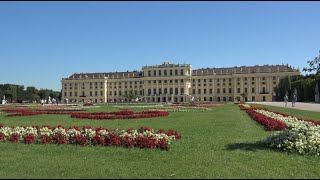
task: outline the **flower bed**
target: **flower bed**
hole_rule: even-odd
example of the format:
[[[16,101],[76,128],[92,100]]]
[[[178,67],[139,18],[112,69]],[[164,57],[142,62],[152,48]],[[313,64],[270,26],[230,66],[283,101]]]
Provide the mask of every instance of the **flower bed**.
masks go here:
[[[270,117],[264,115],[260,113],[253,109],[247,108],[246,111],[252,119],[264,126],[266,130],[274,131],[275,130],[283,130],[287,128],[287,125],[285,123]]]
[[[225,104],[219,103],[214,103],[210,102],[204,103],[206,102],[197,103],[199,102],[187,103],[175,102],[171,104],[173,105],[171,106],[178,106],[182,107],[180,106],[187,107],[212,107],[221,106]]]
[[[309,120],[300,118],[296,118],[299,120],[309,122],[315,125],[320,125],[320,121],[313,120]],[[293,117],[293,116],[286,114],[278,112],[273,112],[272,110],[273,113],[281,115],[284,117],[289,117],[289,116]]]
[[[278,112],[274,112],[262,109],[254,109],[250,107],[242,107],[244,111],[245,110],[249,113],[254,113],[253,119],[260,119],[258,120],[269,118],[269,121],[274,123],[276,121],[284,123],[287,126],[281,131],[275,132],[275,133],[267,137],[266,142],[269,147],[280,149],[286,151],[297,153],[303,155],[320,155],[320,130],[319,121],[311,120],[306,120]]]
[[[23,126],[4,126],[0,124],[0,141],[5,142],[33,144],[74,144],[84,146],[114,146],[131,148],[133,147],[154,149],[157,148],[164,150],[168,150],[170,145],[173,140],[180,139],[181,135],[174,130],[167,130],[169,131],[161,130],[155,131],[148,127],[143,127],[143,126],[136,130],[132,128],[125,130],[114,129],[110,130],[106,128],[98,128],[94,129],[89,126],[85,126],[81,129],[75,126],[68,128],[60,125],[52,128],[49,126],[44,126],[40,127],[36,126],[31,126],[27,127]]]
[[[169,114],[168,112],[162,111],[149,111],[135,112],[128,110],[121,110],[123,111],[113,112],[105,112],[87,113],[75,113],[71,114],[72,119],[73,118],[98,119],[126,119],[143,118],[147,118],[164,116],[168,116]]]
[[[123,106],[115,105],[112,107],[121,108],[154,108],[163,107],[163,105],[161,104],[158,104],[154,105],[139,105],[133,106],[127,105]]]
[[[274,112],[264,109],[266,108],[261,108],[256,106],[244,105],[239,105],[240,109],[244,110],[256,121],[265,126],[267,130],[283,130],[287,128],[287,126],[291,126],[296,127],[301,126],[301,124],[311,123],[315,125],[316,125],[320,124],[320,122],[319,121],[311,120],[306,120],[278,112]],[[283,123],[284,124],[286,125],[284,127]]]
[[[202,107],[215,107],[224,105],[222,104],[207,104],[203,103],[205,104],[191,104],[188,106]]]
[[[58,109],[54,109],[50,110],[40,109],[36,110],[25,108],[18,108],[14,109],[5,109],[1,111],[8,113],[10,113],[6,115],[6,117],[19,116],[30,116],[34,115],[49,114],[69,114],[76,113],[84,110],[76,110]]]
[[[267,137],[266,141],[269,147],[300,154],[303,155],[320,155],[320,128],[319,126],[309,125],[311,126],[299,127],[289,127],[286,130],[277,132]]]
[[[172,106],[170,107],[166,107],[151,109],[148,110],[153,111],[161,111],[176,112],[189,112],[206,111],[211,110],[210,108],[198,107],[192,107],[176,106]]]
[[[23,108],[19,108],[15,109],[6,109],[2,111],[9,113],[11,113],[6,115],[6,117],[21,116],[29,116],[45,114],[66,114],[71,115],[72,118],[80,118],[85,119],[83,118],[90,119],[124,119],[143,118],[147,118],[164,116],[168,116],[169,114],[168,112],[162,111],[148,111],[136,112],[136,113],[132,111],[127,109],[116,112],[101,112],[87,113],[76,111],[70,111],[66,110],[62,111],[55,110],[49,111],[44,110],[40,111],[33,111],[29,109]]]

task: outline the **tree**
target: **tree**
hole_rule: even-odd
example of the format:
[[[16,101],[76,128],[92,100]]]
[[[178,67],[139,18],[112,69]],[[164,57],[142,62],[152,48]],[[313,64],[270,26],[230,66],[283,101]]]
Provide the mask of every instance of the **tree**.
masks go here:
[[[243,102],[245,102],[245,98],[246,98],[248,94],[244,92],[239,95],[243,98]]]
[[[314,60],[307,61],[307,62],[309,65],[309,67],[305,67],[304,66],[303,71],[308,72],[306,71],[311,72],[315,71],[316,72],[315,75],[315,80],[317,85],[318,83],[318,92],[320,92],[320,51],[319,49],[319,53],[318,57],[315,57]]]
[[[38,96],[33,96],[36,95],[38,91],[35,87],[31,86],[28,86],[26,89],[26,100],[32,101],[37,99],[34,98]]]
[[[23,89],[25,89],[23,85],[18,85],[17,88],[17,102],[20,103],[24,100],[26,100],[26,91]]]
[[[138,95],[136,91],[130,90],[129,91],[125,91],[122,96],[129,100],[130,101],[134,100],[135,99],[140,97],[140,95]]]
[[[291,94],[291,78],[288,76],[285,77],[281,79],[280,80],[278,85],[276,89],[276,100],[281,101],[282,101],[284,96],[286,95],[284,94]]]
[[[9,84],[9,85],[4,92],[4,95],[7,97],[5,98],[9,100],[7,101],[17,101],[17,86]]]
[[[37,95],[39,95],[41,99],[48,99],[50,95],[50,93],[52,90],[51,91],[48,89],[40,89],[37,93]]]
[[[320,50],[319,52],[319,56],[314,58],[314,60],[307,61],[307,62],[309,65],[308,69],[307,67],[304,67],[303,70],[303,71],[307,72],[305,71],[311,72],[316,71],[316,75],[318,75],[319,77],[320,73]]]

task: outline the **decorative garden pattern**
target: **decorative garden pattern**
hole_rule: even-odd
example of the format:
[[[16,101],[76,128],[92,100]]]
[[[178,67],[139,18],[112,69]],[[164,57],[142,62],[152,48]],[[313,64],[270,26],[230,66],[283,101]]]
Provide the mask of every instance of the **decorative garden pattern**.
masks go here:
[[[114,129],[110,130],[106,128],[98,128],[94,129],[89,126],[84,126],[81,130],[79,127],[73,126],[69,128],[59,125],[55,127],[45,126],[37,127],[39,126],[5,126],[0,124],[0,141],[5,142],[33,144],[74,144],[84,146],[112,146],[132,148],[132,147],[153,149],[158,148],[162,150],[169,150],[170,145],[173,140],[181,139],[181,135],[174,130],[170,130],[166,131],[162,129],[156,131],[148,127],[143,126],[136,130],[132,128],[125,130]]]
[[[169,114],[168,112],[162,111],[150,111],[134,112],[130,110],[120,110],[122,111],[114,112],[105,112],[87,113],[72,113],[71,116],[73,118],[92,119],[126,119],[145,118],[150,118],[155,117],[168,116]]]
[[[130,110],[126,109],[127,110],[121,110],[117,112],[95,112],[91,113],[87,112],[80,112],[81,110],[55,109],[48,110],[48,109],[43,110],[37,109],[34,110],[26,108],[20,108],[12,109],[14,108],[10,109],[4,109],[3,112],[10,113],[6,115],[6,117],[19,116],[29,116],[45,114],[66,114],[71,115],[72,118],[93,119],[124,119],[145,118],[150,118],[155,117],[168,116],[169,114],[168,112],[162,111],[150,111],[134,112]]]

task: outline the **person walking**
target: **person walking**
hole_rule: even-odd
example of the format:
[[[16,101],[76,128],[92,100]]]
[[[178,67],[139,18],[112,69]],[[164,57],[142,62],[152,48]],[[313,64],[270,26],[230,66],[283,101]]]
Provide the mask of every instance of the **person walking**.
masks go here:
[[[295,103],[297,100],[296,94],[294,92],[292,99],[292,107],[296,106],[295,105]]]
[[[287,94],[285,94],[284,99],[285,107],[287,107],[288,98]]]

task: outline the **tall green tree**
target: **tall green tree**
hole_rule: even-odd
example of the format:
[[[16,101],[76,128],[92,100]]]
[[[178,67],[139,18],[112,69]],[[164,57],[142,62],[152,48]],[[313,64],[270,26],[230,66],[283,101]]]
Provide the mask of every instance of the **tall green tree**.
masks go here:
[[[37,96],[38,94],[40,98],[43,99],[48,99],[50,95],[50,94],[52,91],[53,90],[45,89],[41,89],[37,92]]]
[[[276,100],[281,101],[282,101],[284,96],[286,95],[284,94],[291,94],[291,78],[288,76],[285,77],[281,79],[280,80],[278,85],[276,89]]]
[[[39,100],[40,98],[37,94],[38,90],[34,87],[32,86],[28,86],[26,89],[26,100],[31,101],[35,100]],[[38,96],[35,96],[36,95]]]
[[[11,85],[7,86],[7,87],[4,92],[4,94],[6,97],[6,98],[9,102],[12,101],[17,101],[17,86],[15,85]]]
[[[140,98],[140,95],[136,92],[138,91],[135,91],[131,89],[132,90],[126,91],[124,92],[122,96],[123,97],[129,100],[130,101],[132,101],[137,98]]]
[[[26,93],[25,89],[23,85],[18,85],[17,88],[17,102],[21,103],[23,100],[26,100]]]

